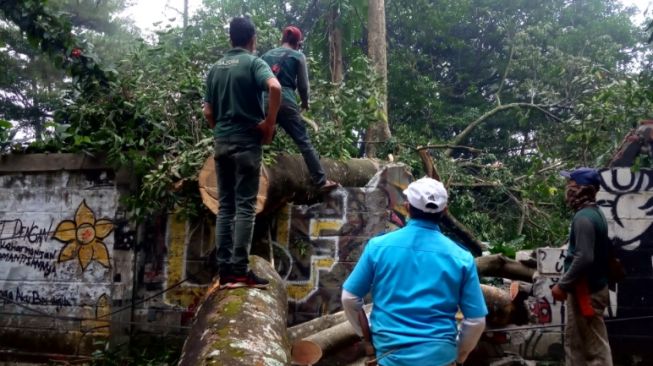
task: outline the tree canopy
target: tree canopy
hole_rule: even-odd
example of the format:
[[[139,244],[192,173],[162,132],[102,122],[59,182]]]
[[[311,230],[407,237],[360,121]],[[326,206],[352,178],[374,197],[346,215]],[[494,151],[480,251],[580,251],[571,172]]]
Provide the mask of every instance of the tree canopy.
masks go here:
[[[519,0],[385,0],[387,40],[387,119],[393,137],[378,148],[377,157],[385,159],[388,155],[411,166],[416,176],[424,173],[416,149],[428,149],[452,194],[452,213],[495,250],[510,252],[516,248],[559,244],[565,239],[567,214],[562,203],[562,180],[556,176],[559,168],[583,165],[603,167],[625,134],[641,120],[650,117],[652,94],[647,32],[631,21],[632,11],[615,0],[553,0],[542,2]],[[207,68],[229,49],[226,27],[231,16],[249,14],[257,26],[259,55],[279,43],[281,29],[290,23],[300,26],[307,38],[303,50],[309,59],[312,93],[310,117],[320,123],[320,131],[311,135],[321,155],[341,160],[362,155],[361,137],[370,125],[380,120],[385,90],[368,57],[367,0],[311,0],[271,1],[205,0],[201,9],[188,20],[186,27],[167,27],[157,32],[154,44],[142,41],[130,22],[113,16],[125,7],[125,1],[5,1],[0,2],[0,36],[6,43],[0,51],[5,72],[0,75],[0,131],[3,152],[38,151],[83,151],[90,154],[105,152],[116,165],[129,166],[142,178],[142,186],[129,204],[137,217],[176,206],[198,209],[197,191],[189,184],[212,149],[211,137],[200,113]],[[281,132],[265,153],[267,162],[280,151],[294,151],[294,145]],[[15,138],[20,128],[30,140],[19,145]],[[341,64],[342,77],[333,78],[334,63]]]

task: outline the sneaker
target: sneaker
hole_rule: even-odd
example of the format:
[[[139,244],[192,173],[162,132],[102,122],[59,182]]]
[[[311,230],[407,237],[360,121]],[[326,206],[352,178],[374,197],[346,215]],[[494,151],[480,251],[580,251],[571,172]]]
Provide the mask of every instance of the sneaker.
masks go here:
[[[339,187],[341,185],[338,183],[330,180],[326,180],[326,181],[320,188],[319,186],[319,191],[323,193],[327,193]]]
[[[232,275],[222,275],[224,276],[220,276],[219,281],[220,289],[229,288],[234,285],[234,276]]]
[[[242,276],[233,276],[225,278],[225,284],[221,288],[233,289],[246,287],[255,288],[267,288],[269,281],[259,277],[250,270],[246,275]]]

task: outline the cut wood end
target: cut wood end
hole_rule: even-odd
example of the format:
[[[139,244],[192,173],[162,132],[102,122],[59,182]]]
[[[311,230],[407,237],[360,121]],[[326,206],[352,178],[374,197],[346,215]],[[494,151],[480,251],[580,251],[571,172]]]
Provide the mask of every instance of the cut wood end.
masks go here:
[[[201,197],[204,204],[210,211],[216,214],[219,208],[217,182],[214,157],[210,156],[205,162],[203,167],[199,173],[198,179],[198,183]],[[269,180],[267,170],[262,165],[259,183],[259,190],[257,195],[256,214],[262,212],[267,198],[267,193],[269,185]]]
[[[317,363],[321,359],[322,355],[322,351],[320,347],[315,343],[311,341],[307,340],[299,340],[292,345],[291,355],[292,363],[298,365],[304,365],[308,366]]]
[[[510,290],[509,291],[511,300],[514,301],[517,297],[520,291],[520,286],[519,281],[513,281],[510,286]]]

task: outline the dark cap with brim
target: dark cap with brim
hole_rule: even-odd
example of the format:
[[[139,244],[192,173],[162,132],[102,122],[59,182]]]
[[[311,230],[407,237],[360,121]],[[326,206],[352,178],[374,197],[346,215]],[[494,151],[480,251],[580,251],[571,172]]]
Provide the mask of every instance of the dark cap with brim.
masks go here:
[[[580,185],[590,185],[599,186],[601,182],[600,174],[597,169],[585,167],[581,167],[574,170],[568,171],[561,171],[560,175],[568,179],[573,180]]]

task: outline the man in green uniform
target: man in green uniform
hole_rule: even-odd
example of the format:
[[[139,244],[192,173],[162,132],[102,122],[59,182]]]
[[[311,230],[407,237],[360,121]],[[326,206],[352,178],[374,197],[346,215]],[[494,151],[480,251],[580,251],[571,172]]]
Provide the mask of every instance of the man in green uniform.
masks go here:
[[[611,352],[607,332],[603,317],[604,310],[609,304],[608,275],[608,263],[610,243],[606,221],[596,204],[596,197],[600,184],[600,176],[596,169],[588,168],[579,168],[570,172],[564,171],[560,174],[568,179],[565,194],[566,204],[576,212],[572,221],[567,253],[564,264],[565,273],[558,283],[551,289],[553,298],[559,301],[567,300],[565,334],[565,361],[567,366],[612,366]]]
[[[267,52],[261,58],[268,63],[282,86],[282,101],[277,118],[278,123],[294,141],[298,147],[308,168],[313,184],[322,191],[328,191],[338,187],[338,183],[328,180],[320,163],[318,155],[311,143],[301,116],[299,107],[296,100],[295,89],[298,90],[301,102],[301,109],[305,110],[309,109],[309,97],[310,89],[308,79],[308,74],[305,56],[299,51],[302,41],[302,33],[297,27],[289,26],[284,29],[282,39],[282,45]]]
[[[237,17],[231,21],[229,31],[232,47],[211,69],[207,77],[203,114],[214,132],[215,146],[214,156],[219,194],[218,200],[219,206],[216,223],[217,258],[221,288],[255,287],[264,289],[268,282],[248,270],[248,257],[252,238],[263,145],[272,142],[278,109],[280,104],[281,86],[266,63],[252,54],[256,44],[255,27],[249,18]],[[267,118],[263,109],[262,94],[265,90],[269,96]]]

